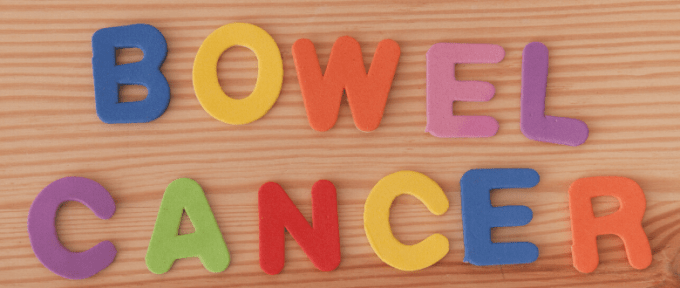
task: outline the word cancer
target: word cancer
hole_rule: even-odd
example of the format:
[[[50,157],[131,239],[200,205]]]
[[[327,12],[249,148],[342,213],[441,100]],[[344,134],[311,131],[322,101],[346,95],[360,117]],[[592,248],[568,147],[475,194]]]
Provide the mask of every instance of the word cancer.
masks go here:
[[[575,269],[585,273],[594,272],[599,262],[596,240],[598,235],[614,234],[622,238],[630,265],[640,270],[650,266],[652,259],[651,248],[641,223],[647,205],[643,191],[633,180],[622,177],[588,177],[572,182],[568,192],[573,240],[572,252]],[[289,232],[315,266],[322,271],[331,271],[338,267],[341,259],[336,189],[330,181],[320,180],[314,184],[311,191],[312,205],[312,225],[308,222],[281,186],[273,182],[263,183],[258,192],[259,228],[259,260],[261,269],[268,274],[277,274],[283,269],[285,260],[285,230]],[[491,189],[518,188],[531,188],[539,183],[539,174],[533,169],[474,169],[465,173],[460,180],[465,262],[480,266],[531,263],[539,257],[538,248],[532,242],[492,243],[490,228],[527,225],[534,218],[531,209],[525,206],[509,206],[493,207],[490,198]],[[149,270],[157,274],[167,273],[177,258],[198,257],[206,269],[212,272],[220,272],[226,269],[231,261],[228,249],[203,190],[196,181],[181,177],[168,185],[162,199],[146,255],[146,263]],[[66,201],[77,201],[85,205],[102,219],[109,219],[115,213],[115,204],[108,191],[95,181],[79,177],[66,177],[49,184],[35,199],[29,211],[28,230],[32,247],[39,260],[51,271],[66,278],[81,279],[92,276],[112,263],[117,252],[112,242],[104,241],[84,252],[74,253],[63,247],[57,235],[55,223],[57,209]],[[395,268],[405,271],[415,271],[434,265],[449,252],[449,240],[441,234],[433,234],[415,245],[406,245],[398,241],[392,233],[389,221],[390,208],[395,198],[403,194],[412,195],[421,201],[432,214],[441,215],[448,211],[449,202],[444,192],[436,182],[423,174],[412,171],[401,171],[386,176],[375,185],[365,201],[363,219],[365,232],[372,249],[382,261]],[[600,196],[612,196],[618,198],[621,204],[617,212],[601,217],[594,217],[591,199]],[[189,234],[177,235],[184,211],[191,220],[196,232]]]

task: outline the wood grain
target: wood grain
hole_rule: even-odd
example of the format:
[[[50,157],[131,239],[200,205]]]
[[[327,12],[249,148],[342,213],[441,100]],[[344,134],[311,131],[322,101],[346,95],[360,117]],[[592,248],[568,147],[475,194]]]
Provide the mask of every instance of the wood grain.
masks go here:
[[[678,287],[680,283],[680,112],[680,3],[672,0],[646,1],[369,1],[365,0],[203,1],[122,1],[0,1],[0,220],[0,286],[164,286],[417,287],[436,286],[459,287]],[[323,133],[313,131],[307,122],[290,48],[297,38],[311,38],[324,66],[335,38],[345,35],[353,36],[361,43],[367,67],[379,41],[388,37],[400,43],[402,54],[382,123],[375,132],[363,133],[354,127],[348,105],[343,103],[336,127]],[[224,125],[204,112],[192,91],[191,70],[196,51],[210,31],[232,22],[254,23],[272,34],[282,53],[285,72],[282,94],[270,112],[257,122],[242,126]],[[148,124],[106,125],[96,117],[91,60],[91,36],[97,29],[136,23],[151,23],[165,35],[170,52],[162,69],[171,86],[172,100],[164,116]],[[621,240],[612,236],[599,237],[600,265],[593,274],[581,274],[572,267],[567,188],[577,178],[611,174],[632,178],[644,189],[648,204],[643,224],[654,253],[651,267],[637,271],[628,265]],[[286,265],[281,275],[265,275],[258,266],[257,188],[269,180],[281,184],[306,217],[311,218],[309,192],[314,181],[328,178],[338,189],[342,262],[335,272],[318,272],[289,235],[286,241]],[[532,241],[541,253],[535,264],[483,267],[464,264],[459,179],[469,168],[534,168],[542,177],[536,188],[492,192],[494,205],[523,204],[534,210],[534,220],[525,227],[493,229],[493,241]],[[497,136],[481,139],[440,139],[425,133],[425,52],[436,42],[501,44],[507,55],[501,63],[490,65],[457,65],[458,79],[488,81],[495,85],[497,94],[490,102],[454,104],[455,114],[490,115],[501,123]],[[60,238],[67,248],[81,252],[107,238],[119,251],[113,264],[93,277],[77,281],[63,279],[44,268],[32,252],[26,229],[27,212],[35,196],[49,183],[64,176],[83,176],[100,182],[116,200],[117,210],[111,220],[101,221],[80,203],[68,203],[59,211],[57,223]],[[145,268],[144,258],[163,191],[172,180],[182,177],[194,178],[204,188],[232,256],[232,264],[222,273],[209,273],[196,258],[179,260],[167,274],[154,275]],[[416,198],[402,196],[394,203],[390,220],[396,236],[406,243],[416,243],[435,231],[451,239],[451,252],[437,264],[417,272],[402,272],[383,264],[370,248],[363,230],[363,204],[371,188],[382,177],[400,170],[417,170],[436,180],[446,192],[452,207],[442,216],[432,216]],[[535,41],[544,42],[550,50],[547,114],[581,119],[589,125],[591,135],[585,144],[575,148],[531,141],[519,130],[521,53],[525,44]],[[229,94],[245,98],[254,85],[258,66],[253,53],[243,47],[224,52],[217,71],[222,85]],[[598,214],[612,213],[618,205],[613,199],[594,200]],[[144,88],[124,88],[122,101],[144,98]],[[120,60],[130,62],[141,57],[133,51],[121,51]],[[184,222],[182,232],[191,232],[191,226]]]

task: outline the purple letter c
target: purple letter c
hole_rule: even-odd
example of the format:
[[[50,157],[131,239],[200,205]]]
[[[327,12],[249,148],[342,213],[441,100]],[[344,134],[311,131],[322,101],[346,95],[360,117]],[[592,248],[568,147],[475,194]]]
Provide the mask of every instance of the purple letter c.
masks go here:
[[[101,242],[84,252],[71,252],[61,245],[57,235],[55,224],[56,214],[62,203],[69,201],[77,201],[83,204],[93,211],[95,215],[102,219],[109,219],[115,213],[115,203],[107,190],[95,181],[80,177],[65,177],[51,183],[40,192],[33,202],[29,211],[28,220],[28,231],[31,245],[36,256],[44,266],[59,276],[71,279],[82,279],[90,277],[107,267],[112,263],[117,252],[113,244],[108,241]]]

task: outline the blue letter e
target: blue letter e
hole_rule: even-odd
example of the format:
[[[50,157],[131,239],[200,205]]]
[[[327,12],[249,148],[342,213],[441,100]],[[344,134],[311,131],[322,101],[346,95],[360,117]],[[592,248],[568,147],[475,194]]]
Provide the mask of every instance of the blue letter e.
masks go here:
[[[539,253],[536,245],[528,242],[504,243],[492,243],[490,231],[492,227],[522,226],[528,224],[533,217],[532,211],[527,206],[512,206],[492,207],[489,194],[492,189],[515,188],[531,188],[539,183],[539,175],[534,169],[474,169],[466,172],[460,180],[461,192],[461,203],[465,252],[464,261],[478,266],[531,263],[537,259]]]
[[[170,99],[169,84],[159,69],[167,56],[167,44],[161,32],[151,25],[145,24],[136,24],[134,25],[105,28],[96,31],[92,37],[92,43],[93,55],[92,62],[94,81],[96,109],[98,117],[105,123],[142,123],[149,122],[161,116],[168,106]],[[148,95],[144,100],[133,102],[125,102],[119,103],[119,85],[143,85],[148,89]],[[116,65],[116,52],[117,48],[139,48],[144,54],[142,61],[126,64]]]

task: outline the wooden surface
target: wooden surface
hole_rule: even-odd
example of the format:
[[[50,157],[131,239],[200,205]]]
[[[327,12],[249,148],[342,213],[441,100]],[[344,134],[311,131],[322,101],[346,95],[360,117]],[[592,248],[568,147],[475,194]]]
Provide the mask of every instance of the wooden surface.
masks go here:
[[[680,285],[680,80],[680,4],[676,1],[344,1],[135,1],[0,1],[0,254],[0,286],[165,286],[416,287],[433,286],[466,287],[576,287],[672,287]],[[381,125],[375,132],[363,133],[355,128],[345,101],[336,126],[328,132],[314,132],[307,121],[291,53],[292,42],[302,37],[313,40],[324,68],[334,39],[346,34],[361,42],[367,66],[379,41],[388,38],[396,40],[403,51]],[[255,23],[273,36],[282,52],[285,72],[282,94],[269,113],[251,125],[231,126],[213,119],[202,109],[193,92],[191,74],[195,53],[206,36],[218,27],[233,22]],[[170,50],[162,70],[171,85],[171,104],[163,116],[147,124],[106,125],[96,116],[91,61],[91,36],[97,29],[136,23],[151,23],[165,35]],[[577,178],[602,175],[626,176],[638,182],[644,191],[648,202],[643,224],[653,250],[653,263],[646,269],[637,271],[628,265],[621,240],[613,236],[599,237],[601,262],[595,273],[581,274],[572,267],[567,188]],[[257,189],[268,180],[280,183],[307,218],[312,219],[309,194],[313,182],[326,178],[336,185],[338,192],[342,261],[336,272],[317,271],[293,239],[287,234],[285,268],[280,275],[269,276],[258,265]],[[541,251],[535,264],[479,267],[464,263],[459,181],[462,174],[472,168],[534,168],[542,178],[536,188],[503,190],[491,193],[494,205],[523,204],[533,209],[534,219],[525,227],[493,229],[494,241],[532,241]],[[490,102],[454,104],[455,114],[490,115],[501,123],[497,136],[481,139],[440,139],[425,133],[425,52],[437,42],[490,43],[501,45],[507,53],[502,63],[490,65],[457,65],[458,79],[490,81],[496,88],[497,94]],[[113,264],[90,279],[74,281],[61,278],[47,270],[33,254],[26,230],[27,212],[35,196],[49,183],[65,176],[83,176],[101,183],[116,201],[117,211],[110,220],[100,220],[80,203],[66,203],[57,215],[58,235],[67,248],[81,252],[103,240],[111,240],[119,251]],[[197,258],[178,260],[167,274],[155,275],[146,269],[144,258],[164,188],[179,177],[194,178],[204,189],[233,259],[226,271],[213,274],[204,269]],[[438,182],[448,196],[451,206],[444,216],[433,216],[415,197],[401,196],[392,207],[391,224],[398,239],[413,244],[438,231],[450,239],[451,252],[435,265],[417,272],[401,272],[381,262],[369,246],[363,228],[363,204],[371,188],[385,175],[402,170],[418,170]],[[582,119],[590,127],[590,136],[583,146],[571,147],[531,141],[519,130],[521,53],[524,45],[535,40],[545,43],[550,50],[547,114]],[[247,97],[254,85],[257,68],[255,54],[244,48],[235,48],[223,54],[217,71],[226,92],[237,97]],[[615,211],[618,204],[612,197],[594,200],[598,216]],[[124,101],[144,98],[144,89],[130,87],[123,90]],[[142,54],[124,50],[120,56],[122,62],[138,60]],[[185,220],[181,233],[192,231]]]

